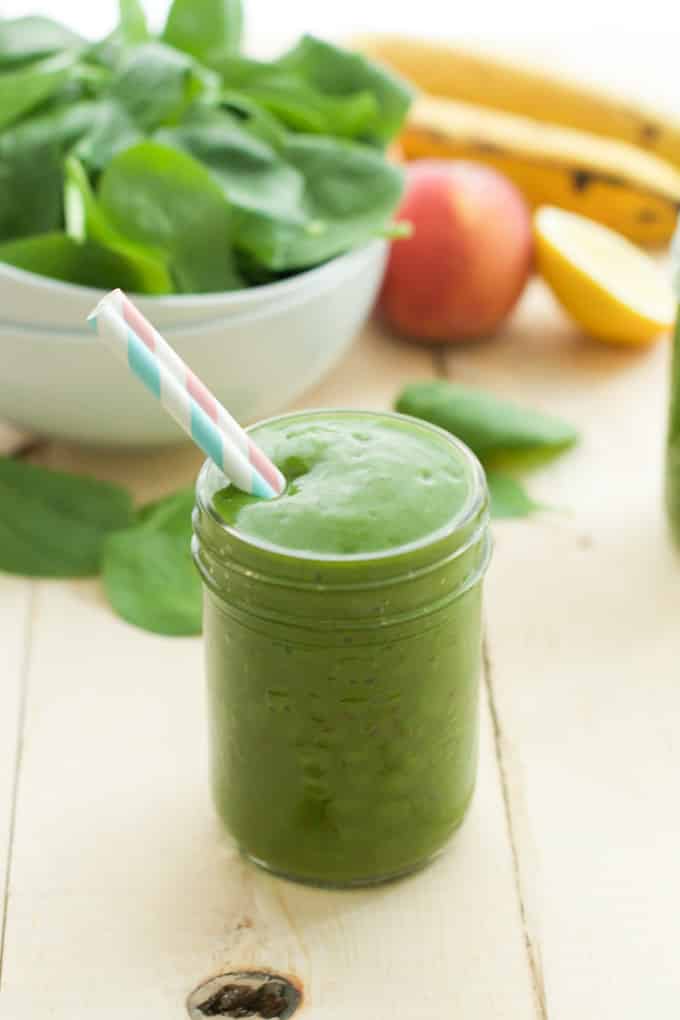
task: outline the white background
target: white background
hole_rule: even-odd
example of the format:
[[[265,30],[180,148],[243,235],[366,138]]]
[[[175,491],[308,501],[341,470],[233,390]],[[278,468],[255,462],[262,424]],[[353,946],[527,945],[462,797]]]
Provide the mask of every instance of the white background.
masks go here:
[[[635,5],[620,0],[567,0],[561,4],[544,0],[388,0],[246,0],[249,43],[259,49],[290,40],[305,30],[341,39],[358,30],[403,31],[507,50],[514,53],[526,53],[548,65],[559,66],[576,75],[609,84],[633,96],[654,101],[680,114],[680,14],[671,0],[647,0]],[[0,11],[5,17],[37,13],[51,14],[90,36],[102,35],[115,24],[117,0],[0,0]],[[146,8],[155,26],[160,25],[167,7],[167,0],[146,0]],[[656,55],[653,62],[648,59],[650,50]]]

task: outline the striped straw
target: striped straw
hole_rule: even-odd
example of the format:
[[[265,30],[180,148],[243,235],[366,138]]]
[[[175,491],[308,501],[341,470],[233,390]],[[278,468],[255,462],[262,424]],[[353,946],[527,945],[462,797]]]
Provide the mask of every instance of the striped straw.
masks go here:
[[[265,498],[273,498],[284,490],[285,481],[280,472],[132,303],[122,291],[115,290],[103,298],[88,319],[100,337],[156,397],[184,430],[237,487],[248,493]]]

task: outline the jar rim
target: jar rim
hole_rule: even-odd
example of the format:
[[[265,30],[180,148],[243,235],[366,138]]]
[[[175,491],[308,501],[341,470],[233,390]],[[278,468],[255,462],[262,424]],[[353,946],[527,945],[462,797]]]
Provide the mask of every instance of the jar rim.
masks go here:
[[[391,548],[366,553],[332,554],[293,549],[246,534],[224,521],[214,505],[213,496],[231,482],[213,461],[206,459],[199,473],[196,484],[196,500],[201,509],[207,513],[213,523],[232,539],[256,551],[273,555],[292,562],[307,562],[322,565],[357,565],[365,563],[378,563],[397,560],[427,549],[463,531],[479,517],[487,503],[487,490],[484,469],[476,456],[465,443],[449,432],[431,423],[415,417],[392,411],[324,407],[283,413],[259,421],[245,429],[249,433],[259,427],[274,424],[286,419],[303,419],[326,415],[341,416],[348,415],[404,421],[437,435],[456,449],[468,467],[471,480],[467,499],[454,515],[442,526],[413,541]]]

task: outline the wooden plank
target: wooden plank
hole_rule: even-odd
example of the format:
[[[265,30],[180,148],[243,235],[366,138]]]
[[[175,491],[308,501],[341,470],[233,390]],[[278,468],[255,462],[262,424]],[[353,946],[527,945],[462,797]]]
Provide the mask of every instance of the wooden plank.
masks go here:
[[[23,694],[27,662],[32,595],[32,582],[0,574],[0,644],[2,648],[2,668],[0,672],[0,976],[2,969],[7,894],[14,827],[14,813],[20,733],[23,721]]]
[[[43,590],[32,663],[27,738],[17,825],[1,1015],[30,1018],[44,1011],[56,1020],[87,1014],[180,1020],[186,994],[214,973],[250,967],[293,973],[303,982],[313,1020],[349,1016],[385,1020],[394,1016],[395,1003],[408,1003],[413,1017],[473,1016],[485,1020],[534,1016],[488,714],[484,712],[480,782],[474,809],[453,850],[420,877],[374,890],[341,894],[304,888],[272,878],[239,860],[221,841],[207,801],[200,641],[155,639],[116,620],[95,596],[92,583],[51,585]]]
[[[615,1016],[621,1020],[677,1016],[680,992],[677,952],[680,910],[680,799],[671,791],[680,766],[680,748],[675,733],[680,704],[677,634],[680,564],[669,543],[662,508],[662,464],[667,396],[667,344],[646,352],[609,349],[583,340],[555,311],[537,282],[505,335],[499,342],[448,354],[449,374],[557,412],[583,429],[582,446],[529,481],[534,495],[559,509],[526,522],[499,522],[488,593],[491,681],[525,904],[537,956],[542,959],[550,1020]]]
[[[480,779],[473,811],[451,851],[419,876],[374,890],[340,893],[315,890],[274,879],[236,857],[220,835],[207,798],[201,646],[198,640],[158,638],[123,624],[104,606],[95,581],[43,586],[32,652],[26,748],[17,818],[14,874],[0,1015],[23,1020],[45,1011],[55,1020],[84,1015],[170,1020],[184,1018],[186,994],[211,975],[248,966],[294,973],[303,983],[309,1020],[424,1018],[466,1016],[481,1020],[528,1020],[536,1016],[489,713],[483,704]],[[342,367],[353,390],[331,379],[309,402],[385,406],[407,375],[431,373],[429,351],[392,346],[371,330]],[[130,478],[142,484],[144,458],[133,458]],[[71,452],[71,466],[83,463]]]

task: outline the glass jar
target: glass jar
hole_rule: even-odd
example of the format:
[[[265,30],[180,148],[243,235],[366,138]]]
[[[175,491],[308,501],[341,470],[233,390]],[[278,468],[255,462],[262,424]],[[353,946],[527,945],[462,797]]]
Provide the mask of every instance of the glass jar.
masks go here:
[[[474,790],[477,763],[482,581],[490,555],[487,490],[482,468],[467,447],[438,428],[403,416],[389,416],[449,447],[451,456],[462,462],[470,480],[465,504],[441,529],[422,540],[387,552],[331,557],[294,552],[246,537],[220,519],[212,498],[226,484],[219,470],[207,462],[198,478],[193,553],[205,584],[204,620],[213,793],[219,815],[242,852],[267,869],[293,879],[334,886],[374,883],[415,870],[439,852],[462,821]],[[332,411],[282,416],[291,420],[356,413]],[[361,413],[366,422],[387,416]]]

